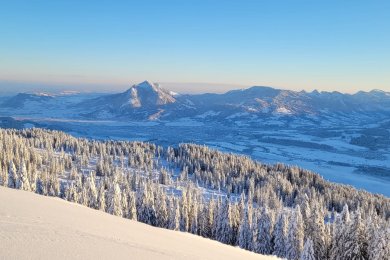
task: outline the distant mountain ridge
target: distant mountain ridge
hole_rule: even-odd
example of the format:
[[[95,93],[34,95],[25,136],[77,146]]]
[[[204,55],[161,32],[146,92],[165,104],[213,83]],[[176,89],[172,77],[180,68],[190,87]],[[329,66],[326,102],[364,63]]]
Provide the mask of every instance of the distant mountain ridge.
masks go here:
[[[135,120],[169,120],[187,117],[195,117],[199,118],[206,117],[218,120],[224,120],[235,117],[258,117],[281,116],[293,117],[302,116],[317,116],[341,113],[359,113],[363,114],[376,113],[390,113],[390,93],[379,90],[373,90],[369,92],[360,91],[354,94],[344,94],[339,92],[299,91],[285,90],[268,87],[256,86],[245,89],[232,90],[222,94],[207,93],[203,94],[177,94],[163,88],[159,84],[146,81],[134,85],[124,92],[115,94],[103,94],[97,97],[79,101],[70,106],[82,117],[95,118]],[[21,93],[3,102],[0,107],[23,107],[25,103],[33,101],[37,104],[43,105],[48,102],[52,102],[57,96],[46,94],[29,94]]]
[[[13,108],[20,108],[24,107],[25,103],[28,102],[35,102],[43,104],[54,99],[54,96],[44,93],[20,93],[15,96],[5,101],[1,104],[1,106]]]

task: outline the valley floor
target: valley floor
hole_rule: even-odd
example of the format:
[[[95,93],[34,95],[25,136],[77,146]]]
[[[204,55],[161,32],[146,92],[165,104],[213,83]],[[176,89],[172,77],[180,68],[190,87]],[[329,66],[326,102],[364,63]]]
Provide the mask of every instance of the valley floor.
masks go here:
[[[43,196],[28,192],[0,187],[0,259],[188,259],[276,259],[276,257],[264,256],[189,234],[180,232],[152,227],[141,223],[113,216],[106,213],[75,204],[56,198]]]

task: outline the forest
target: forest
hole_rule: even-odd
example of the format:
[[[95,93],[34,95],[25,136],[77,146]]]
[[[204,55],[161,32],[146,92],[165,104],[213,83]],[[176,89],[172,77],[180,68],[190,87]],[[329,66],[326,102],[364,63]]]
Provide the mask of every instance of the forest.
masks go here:
[[[190,144],[164,147],[149,143],[105,140],[100,141],[74,137],[63,132],[38,129],[15,130],[11,129],[0,129],[0,185],[60,198],[121,217],[158,227],[190,233],[265,255],[275,255],[282,258],[293,259],[390,259],[390,199],[382,195],[374,194],[345,185],[328,182],[316,173],[295,166],[265,164],[242,155],[223,153],[205,146]]]

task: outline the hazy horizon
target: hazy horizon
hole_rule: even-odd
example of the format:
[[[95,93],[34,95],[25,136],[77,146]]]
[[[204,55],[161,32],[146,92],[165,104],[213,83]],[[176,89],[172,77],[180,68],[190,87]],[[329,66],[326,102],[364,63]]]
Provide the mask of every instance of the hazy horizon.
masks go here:
[[[132,86],[147,80],[147,79],[143,80],[126,84],[98,84],[94,83],[86,84],[50,84],[37,82],[27,83],[29,82],[6,81],[0,80],[0,94],[5,95],[10,95],[20,93],[35,93],[44,92],[53,94],[62,92],[71,91],[83,93],[116,93],[125,91]],[[371,92],[369,91],[378,90],[388,92],[390,91],[387,90],[376,88],[346,92],[335,89],[333,90],[324,90],[316,88],[308,89],[299,89],[285,88],[282,86],[273,86],[261,84],[253,85],[244,85],[220,83],[188,82],[178,83],[180,82],[157,82],[148,80],[151,82],[160,84],[161,87],[167,90],[182,94],[191,94],[214,93],[220,94],[232,90],[245,89],[256,86],[263,87],[270,87],[276,89],[311,92],[316,90],[320,92],[339,92],[345,94],[354,94],[360,91]]]

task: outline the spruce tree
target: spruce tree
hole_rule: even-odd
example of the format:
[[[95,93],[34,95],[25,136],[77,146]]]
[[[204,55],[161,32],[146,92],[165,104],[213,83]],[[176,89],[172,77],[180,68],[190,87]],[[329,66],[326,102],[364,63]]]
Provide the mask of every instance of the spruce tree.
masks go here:
[[[367,259],[368,255],[367,248],[368,248],[367,233],[364,225],[362,221],[361,216],[360,208],[358,208],[354,215],[354,217],[349,226],[347,234],[347,238],[344,245],[346,250],[342,254],[345,259]]]
[[[171,212],[169,220],[169,228],[176,231],[180,230],[180,207],[178,199],[174,198],[170,201],[172,201]]]
[[[286,255],[288,259],[294,260],[299,259],[300,256],[303,250],[304,230],[303,222],[301,213],[299,205],[297,205],[292,214],[289,223],[288,233],[286,247]]]
[[[136,200],[135,193],[130,191],[129,193],[128,204],[128,209],[129,211],[128,218],[132,220],[137,220],[136,202]]]
[[[32,190],[31,189],[28,177],[28,175],[25,163],[22,159],[22,162],[19,171],[19,175],[20,177],[18,179],[17,188],[20,189],[28,191]]]
[[[369,255],[369,259],[376,260],[382,260],[384,259],[389,260],[390,258],[390,227],[387,223],[387,227],[386,225],[377,230],[372,241],[369,241],[373,244],[370,246]]]
[[[272,253],[273,252],[272,237],[272,227],[273,225],[271,216],[268,208],[267,207],[263,207],[260,215],[257,221],[257,239],[254,248],[255,252],[268,255]]]
[[[18,178],[15,166],[12,160],[11,159],[9,163],[8,178],[8,187],[12,188],[16,188],[17,186]]]
[[[116,216],[122,216],[123,212],[122,212],[121,193],[120,187],[119,187],[118,183],[117,183],[112,184],[112,185],[108,195],[109,199],[108,213],[109,213]]]
[[[251,212],[251,208],[247,205],[244,209],[241,219],[241,220],[238,232],[238,243],[239,247],[244,248],[242,249],[252,250],[253,246],[253,242],[251,230],[251,219],[250,215],[252,214]]]
[[[278,216],[274,229],[273,235],[274,243],[274,251],[273,253],[277,256],[282,258],[286,257],[286,246],[288,230],[288,219],[285,212],[281,212]]]
[[[304,248],[300,257],[300,260],[311,260],[322,259],[320,258],[316,258],[314,253],[313,244],[312,240],[309,238],[305,241]]]

